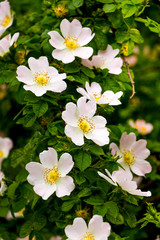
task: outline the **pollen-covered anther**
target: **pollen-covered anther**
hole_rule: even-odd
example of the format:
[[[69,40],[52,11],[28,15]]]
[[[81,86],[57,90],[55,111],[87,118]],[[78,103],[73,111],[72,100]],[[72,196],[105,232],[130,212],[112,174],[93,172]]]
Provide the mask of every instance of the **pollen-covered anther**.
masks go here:
[[[124,160],[127,164],[132,165],[135,163],[135,159],[133,153],[130,151],[126,151],[128,152],[124,152],[123,155]]]
[[[81,116],[78,121],[78,125],[80,128],[84,133],[90,133],[95,129],[95,125],[93,123],[92,119],[89,118],[85,116]]]
[[[44,174],[45,183],[50,183],[48,184],[53,185],[55,182],[56,184],[57,179],[61,176],[60,175],[58,171],[58,168],[54,167],[52,168],[54,169],[46,168]]]
[[[75,37],[66,37],[65,39],[65,43],[66,47],[67,47],[72,50],[75,50],[78,46],[79,48],[78,39]]]
[[[1,24],[1,26],[6,27],[7,27],[11,20],[10,16],[6,15],[4,19]]]
[[[58,4],[57,7],[53,8],[54,11],[57,17],[64,17],[62,16],[66,15],[67,11],[68,11],[66,7],[64,7],[66,6],[62,4]]]
[[[93,94],[96,102],[98,100],[102,97],[101,94],[95,94],[97,93]]]
[[[147,130],[145,126],[139,126],[137,123],[135,126],[136,129],[140,129],[142,132],[146,132],[146,130]]]
[[[87,232],[86,233],[83,237],[83,238],[79,240],[95,240],[95,238],[91,233]]]
[[[49,78],[48,73],[37,73],[37,71],[34,75],[34,81],[39,84],[43,86],[43,85],[47,86],[46,85],[50,79],[50,76]]]
[[[4,157],[4,154],[2,150],[0,150],[0,158]]]

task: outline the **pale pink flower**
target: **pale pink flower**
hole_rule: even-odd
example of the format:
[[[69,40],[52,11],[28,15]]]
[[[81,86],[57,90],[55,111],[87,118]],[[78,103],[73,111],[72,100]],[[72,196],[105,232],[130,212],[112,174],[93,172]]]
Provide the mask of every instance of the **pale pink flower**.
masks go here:
[[[129,193],[133,195],[145,196],[147,197],[151,196],[151,191],[143,192],[139,189],[137,189],[137,183],[131,179],[133,178],[132,174],[129,173],[121,169],[117,171],[114,171],[112,174],[112,176],[106,168],[105,170],[106,172],[109,177],[108,177],[104,174],[100,172],[98,172],[99,176],[100,176],[110,183],[111,184],[115,186],[119,186],[124,190]]]
[[[129,125],[134,128],[138,130],[139,133],[145,135],[150,133],[153,129],[153,125],[150,123],[146,123],[146,122],[145,120],[137,119],[135,122],[132,120],[129,121]]]
[[[91,83],[91,85],[90,87],[88,82],[86,82],[85,86],[86,90],[82,88],[77,88],[77,92],[78,92],[88,99],[91,100],[95,101],[97,104],[101,104],[118,105],[122,103],[118,100],[122,95],[124,93],[120,91],[114,94],[114,92],[109,90],[104,92],[105,93],[101,94],[102,90],[100,85],[98,83],[94,82]]]
[[[111,227],[109,223],[107,222],[103,222],[103,220],[102,216],[96,215],[94,215],[90,220],[87,228],[87,225],[84,219],[79,217],[75,218],[72,225],[70,225],[66,226],[65,231],[66,236],[69,237],[66,239],[71,240],[80,240],[84,239],[97,240],[107,240],[109,235],[110,235]]]
[[[1,169],[1,164],[3,160],[3,159],[8,157],[9,153],[13,146],[13,143],[11,139],[9,138],[4,138],[0,137],[0,167]]]
[[[149,162],[145,161],[146,158],[150,155],[150,151],[146,148],[147,141],[142,139],[137,141],[136,140],[136,135],[133,133],[128,134],[128,136],[126,132],[124,132],[121,137],[120,142],[120,144],[119,149],[115,143],[111,143],[110,146],[111,151],[112,155],[116,155],[119,158],[117,162],[120,163],[125,170],[130,172],[130,170],[134,173],[139,176],[143,176],[147,173],[150,173],[152,169],[152,168]]]
[[[74,163],[72,160],[72,156],[68,153],[63,153],[60,158],[58,162],[57,153],[54,148],[48,148],[48,150],[46,150],[40,153],[39,158],[40,156],[40,163],[35,162],[31,162],[26,165],[26,169],[29,173],[27,179],[30,184],[34,185],[34,191],[39,195],[45,200],[47,200],[55,191],[57,197],[69,196],[75,187],[72,177],[66,175],[72,170]]]
[[[123,63],[122,59],[119,57],[116,58],[115,56],[119,53],[119,49],[113,49],[111,45],[108,45],[106,50],[103,51],[101,50],[98,51],[98,55],[94,56],[93,56],[91,61],[87,59],[88,60],[83,60],[82,58],[82,64],[87,67],[91,69],[94,67],[99,68],[103,70],[104,69],[108,69],[109,71],[109,73],[118,75],[122,72],[121,68]]]
[[[61,236],[57,236],[55,237],[51,237],[50,240],[61,240],[63,238]]]
[[[16,42],[19,36],[19,33],[18,32],[14,34],[12,38],[11,39],[11,34],[9,34],[0,40],[0,56],[2,57],[7,53],[10,51],[11,50],[9,50],[11,46],[12,46],[14,42]]]
[[[66,74],[65,73],[59,74],[56,68],[49,66],[49,63],[47,57],[43,56],[42,56],[37,60],[31,56],[28,60],[28,64],[30,68],[29,70],[26,66],[22,65],[17,68],[17,79],[21,82],[25,83],[24,88],[26,90],[28,90],[32,92],[37,96],[41,96],[47,92],[48,91],[57,92],[61,92],[65,90],[67,86],[65,82],[62,80],[66,78]]]
[[[7,187],[7,186],[3,179],[5,178],[5,177],[3,173],[3,172],[0,171],[0,196],[3,196],[5,191],[6,191]]]
[[[29,236],[28,236],[24,238],[17,238],[17,240],[29,240]],[[32,240],[36,240],[35,236],[34,238],[33,236]]]
[[[77,101],[77,105],[71,102],[66,105],[66,110],[62,112],[62,118],[67,124],[65,127],[65,134],[72,139],[72,140],[76,145],[80,146],[84,144],[84,136],[88,139],[90,139],[98,145],[100,146],[104,146],[104,145],[109,143],[109,133],[106,127],[105,126],[107,122],[105,118],[101,116],[94,116],[96,112],[96,105],[94,101],[90,101],[86,102],[86,97],[82,97]]]
[[[133,55],[132,55],[128,57],[126,57],[127,62],[129,65],[130,66],[135,66],[138,61],[138,57]]]
[[[63,19],[60,25],[60,27],[63,37],[56,31],[51,31],[47,34],[49,34],[51,38],[49,41],[51,45],[55,48],[56,48],[52,53],[53,58],[60,60],[64,63],[69,63],[73,61],[74,61],[76,56],[79,57],[83,59],[88,59],[93,53],[93,49],[90,47],[83,47],[87,44],[92,40],[95,34],[92,34],[91,29],[86,27],[82,28],[81,22],[76,19],[75,19],[71,22],[70,23],[67,19]]]
[[[6,0],[0,3],[0,37],[5,31],[5,30],[11,26],[13,22],[13,15],[11,13],[9,2]]]
[[[23,218],[24,217],[23,213],[25,210],[25,208],[22,209],[18,212],[14,212],[14,216],[17,218]],[[11,211],[8,211],[6,218],[8,220],[12,220],[13,218]]]

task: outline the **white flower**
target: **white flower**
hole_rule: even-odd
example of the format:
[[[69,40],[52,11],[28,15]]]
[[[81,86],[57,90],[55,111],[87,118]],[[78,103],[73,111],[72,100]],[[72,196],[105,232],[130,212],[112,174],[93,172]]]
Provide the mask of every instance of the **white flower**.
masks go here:
[[[131,179],[133,178],[132,174],[129,173],[121,169],[117,171],[114,171],[112,174],[112,176],[106,168],[105,170],[109,177],[100,172],[98,172],[99,176],[100,176],[110,183],[111,184],[115,186],[119,186],[124,190],[133,195],[145,196],[147,197],[151,196],[151,191],[143,192],[139,189],[137,189],[137,183]]]
[[[144,135],[149,134],[153,129],[153,125],[150,123],[146,123],[146,121],[141,119],[137,119],[134,123],[131,119],[129,122],[129,125],[134,128],[138,130],[138,132]]]
[[[53,58],[60,60],[64,63],[69,63],[75,60],[75,56],[79,57],[83,59],[88,59],[93,53],[93,49],[90,47],[82,47],[84,46],[90,42],[93,38],[95,34],[92,34],[90,29],[86,27],[82,28],[81,22],[75,19],[70,23],[67,19],[63,19],[60,25],[60,27],[63,37],[56,31],[51,31],[47,34],[49,34],[51,38],[49,41],[51,45],[55,48],[56,48],[52,53]]]
[[[43,151],[40,155],[40,163],[35,162],[31,162],[26,165],[26,169],[29,173],[27,179],[30,184],[34,185],[34,191],[39,195],[45,200],[48,199],[55,191],[57,197],[69,196],[75,187],[72,177],[66,175],[72,170],[74,163],[72,160],[72,156],[70,154],[66,153],[62,154],[58,162],[57,156],[57,152],[52,148],[48,148],[48,150]]]
[[[54,92],[61,92],[65,90],[67,86],[65,82],[62,80],[66,78],[66,74],[65,73],[61,74],[59,74],[56,68],[49,66],[49,63],[47,57],[43,56],[42,56],[37,60],[31,56],[28,60],[28,64],[30,68],[29,70],[26,66],[22,65],[17,68],[17,79],[21,82],[25,83],[24,88],[26,90],[28,90],[32,92],[37,96],[41,96],[47,92],[48,90]]]
[[[5,30],[11,26],[13,22],[13,15],[11,14],[9,2],[6,0],[0,3],[0,37],[5,31]]]
[[[109,223],[105,222],[103,222],[103,220],[102,216],[96,215],[94,215],[90,220],[87,228],[87,225],[84,219],[79,217],[74,219],[73,224],[74,225],[70,225],[66,226],[65,231],[66,234],[68,238],[68,240],[107,240],[109,235],[110,235],[111,227]]]
[[[3,172],[0,171],[0,196],[4,196],[3,195],[7,188],[7,186],[3,180],[5,177],[3,173]]]
[[[120,145],[119,149],[115,143],[111,143],[110,146],[110,147],[112,150],[112,155],[115,155],[119,157],[118,161],[117,162],[121,164],[123,168],[127,171],[130,171],[130,169],[136,174],[139,176],[143,176],[147,173],[151,172],[152,168],[149,162],[145,161],[146,158],[150,155],[150,151],[146,148],[147,141],[142,139],[137,141],[136,140],[136,135],[133,133],[128,134],[128,136],[126,132],[124,132],[121,137],[120,141]]]
[[[77,92],[78,92],[88,99],[90,100],[94,100],[97,104],[101,104],[118,105],[122,103],[117,99],[120,98],[122,96],[123,92],[120,91],[115,94],[114,95],[113,91],[105,91],[102,95],[101,92],[102,90],[100,85],[98,83],[94,82],[91,83],[91,85],[90,87],[88,82],[86,82],[85,86],[86,90],[82,88],[77,88]]]
[[[107,122],[105,118],[101,116],[93,116],[96,112],[96,106],[95,102],[91,101],[86,102],[86,97],[82,97],[77,101],[77,105],[71,102],[66,105],[66,110],[62,112],[62,118],[67,124],[65,127],[65,134],[72,139],[72,140],[76,145],[80,146],[84,144],[84,136],[88,139],[90,139],[97,144],[101,146],[105,146],[104,145],[109,143],[109,133],[106,127],[105,126]]]
[[[94,67],[102,69],[108,69],[109,71],[109,73],[118,75],[119,74],[122,72],[121,68],[123,63],[122,59],[118,57],[116,59],[115,56],[119,53],[119,49],[115,49],[113,50],[111,45],[108,45],[106,50],[103,51],[101,50],[98,51],[98,55],[94,56],[93,56],[91,61],[89,60],[82,60],[82,64],[87,67],[92,69]]]
[[[2,57],[7,53],[9,52],[9,48],[13,45],[14,42],[16,42],[19,36],[19,33],[15,33],[11,39],[11,34],[9,34],[2,39],[0,41],[0,56]]]
[[[8,157],[9,153],[13,146],[13,144],[12,140],[8,138],[4,138],[0,137],[0,167],[1,169],[1,164],[3,159]]]

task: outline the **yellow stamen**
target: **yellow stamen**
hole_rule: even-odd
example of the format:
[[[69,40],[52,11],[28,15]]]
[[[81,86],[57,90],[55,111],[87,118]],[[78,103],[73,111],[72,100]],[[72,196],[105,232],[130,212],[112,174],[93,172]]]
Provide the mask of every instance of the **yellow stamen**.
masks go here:
[[[65,43],[68,48],[72,50],[74,50],[79,46],[78,41],[78,39],[74,37],[67,37],[69,38],[65,38]]]
[[[35,73],[34,76],[34,81],[39,84],[43,86],[43,85],[47,86],[46,85],[50,79],[50,78],[47,73]]]
[[[89,214],[89,209],[85,209],[81,210],[82,209],[74,211],[76,212],[77,217],[82,217],[83,219],[87,219],[87,218]]]
[[[10,24],[11,19],[7,14],[2,22],[1,26],[5,27],[8,26],[9,22]]]
[[[91,133],[94,129],[95,127],[92,121],[92,120],[87,117],[83,116],[81,116],[78,121],[78,125],[83,132],[86,133]]]
[[[18,212],[19,216],[24,216],[23,213],[25,210],[25,208],[22,209]]]
[[[4,157],[4,154],[2,150],[0,150],[0,158]]]
[[[127,164],[132,165],[134,164],[135,160],[133,155],[131,151],[127,151],[129,152],[124,152],[123,155],[124,160]]]
[[[64,17],[62,16],[66,15],[67,11],[68,11],[66,7],[64,6],[66,5],[58,4],[56,8],[53,8],[54,11],[57,17]]]
[[[146,132],[146,127],[142,126],[139,126],[137,123],[135,126],[136,129],[142,131],[142,132]]]
[[[91,233],[87,232],[86,233],[83,237],[83,238],[79,240],[95,240],[95,238]]]
[[[101,94],[93,94],[95,98],[96,103],[97,101],[98,100],[101,98]]]
[[[51,184],[49,185],[53,185],[57,180],[60,176],[59,171],[58,173],[58,168],[54,167],[53,168],[53,169],[46,168],[44,174],[44,176],[45,182]]]

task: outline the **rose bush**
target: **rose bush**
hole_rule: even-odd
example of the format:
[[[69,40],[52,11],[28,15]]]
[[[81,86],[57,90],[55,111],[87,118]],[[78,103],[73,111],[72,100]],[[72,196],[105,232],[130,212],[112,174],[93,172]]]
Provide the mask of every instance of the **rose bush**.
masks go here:
[[[159,188],[160,174],[160,164],[159,160],[160,146],[159,136],[160,132],[159,121],[160,115],[158,109],[160,102],[159,61],[160,49],[159,44],[160,26],[157,22],[159,15],[159,8],[158,1],[138,0],[38,0],[8,1],[0,1],[0,164],[0,238],[5,240],[26,239],[50,240],[56,239],[90,240],[103,239],[108,240],[132,239],[158,239],[160,224]]]

